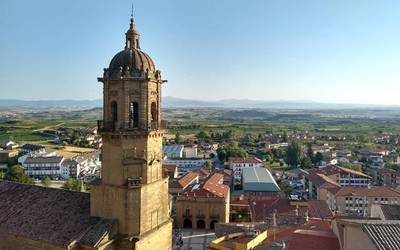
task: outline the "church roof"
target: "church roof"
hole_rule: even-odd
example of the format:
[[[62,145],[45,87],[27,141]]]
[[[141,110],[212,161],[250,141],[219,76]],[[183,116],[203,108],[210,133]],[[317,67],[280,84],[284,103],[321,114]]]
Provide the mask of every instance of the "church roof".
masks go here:
[[[110,220],[90,216],[90,198],[89,194],[58,189],[46,188],[37,186],[21,184],[7,181],[2,181],[0,184],[0,231],[25,238],[46,242],[58,246],[68,246],[72,241],[88,243],[96,242],[96,238],[102,237],[105,229],[108,229],[113,222]]]

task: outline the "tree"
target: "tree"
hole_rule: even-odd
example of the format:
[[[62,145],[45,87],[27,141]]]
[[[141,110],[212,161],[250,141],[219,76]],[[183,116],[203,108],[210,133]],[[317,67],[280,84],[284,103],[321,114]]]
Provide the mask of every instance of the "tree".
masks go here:
[[[291,166],[297,166],[301,163],[302,153],[302,146],[298,142],[293,140],[288,146],[287,152],[286,159],[287,164]]]
[[[284,180],[278,180],[277,183],[281,191],[285,193],[287,195],[289,195],[292,191],[292,189],[288,183]]]
[[[247,153],[244,149],[239,147],[237,143],[238,142],[233,142],[233,143],[229,145],[225,145],[217,149],[218,158],[222,161],[224,162],[228,160],[231,157],[247,157]]]
[[[362,166],[359,164],[355,164],[343,162],[338,164],[341,168],[342,167],[354,170],[359,171],[361,172],[362,170]]]
[[[175,143],[180,144],[178,143],[182,143],[183,139],[180,133],[178,131],[175,135]]]
[[[210,138],[209,134],[205,131],[203,130],[201,131],[195,136],[199,139],[206,139]]]
[[[211,160],[207,160],[205,163],[205,167],[209,169],[211,169],[213,165],[212,161]]]
[[[288,136],[286,132],[286,130],[283,134],[283,138],[282,136],[283,140],[283,142],[288,142]]]
[[[21,165],[14,165],[8,168],[4,177],[5,180],[22,183],[27,184],[34,184],[34,181],[28,176],[24,173],[24,170]]]
[[[313,165],[311,159],[310,160],[309,156],[304,156],[303,158],[302,156],[301,163],[301,167],[305,169],[313,168],[312,167]]]
[[[70,178],[66,180],[64,184],[63,188],[68,190],[79,191],[81,190],[81,184],[80,180],[75,180],[71,178]]]
[[[322,161],[324,157],[323,153],[319,152],[318,151],[315,155],[314,159],[315,163],[318,163]]]
[[[41,180],[42,185],[45,187],[49,187],[51,184],[51,179],[49,177],[45,177],[45,178]]]
[[[312,145],[313,144],[309,143],[307,145],[307,155],[311,161],[311,162],[315,164],[316,163],[315,160],[314,151],[313,153]]]

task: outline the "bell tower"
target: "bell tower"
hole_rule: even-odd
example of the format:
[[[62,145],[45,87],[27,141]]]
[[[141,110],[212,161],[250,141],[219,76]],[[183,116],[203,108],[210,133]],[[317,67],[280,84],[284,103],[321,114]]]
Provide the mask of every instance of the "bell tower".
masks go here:
[[[152,59],[139,48],[139,37],[133,17],[131,17],[130,27],[126,34],[125,49],[115,55],[108,68],[104,69],[103,77],[97,79],[103,84],[103,120],[98,121],[98,130],[101,134],[103,143],[102,152],[102,165],[101,180],[91,188],[91,215],[117,220],[119,234],[122,235],[120,249],[171,249],[172,226],[169,216],[168,180],[162,175],[162,145],[163,131],[161,127],[161,89],[163,82],[160,71],[156,69]]]

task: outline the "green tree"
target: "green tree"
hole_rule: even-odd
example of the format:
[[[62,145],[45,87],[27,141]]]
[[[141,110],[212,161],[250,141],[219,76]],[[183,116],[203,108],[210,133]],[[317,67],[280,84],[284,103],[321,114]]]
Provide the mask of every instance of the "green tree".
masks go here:
[[[24,170],[22,166],[20,165],[14,165],[8,168],[4,177],[5,180],[22,183],[27,184],[34,184],[34,181],[28,176],[24,173]]]
[[[209,169],[212,169],[213,164],[211,160],[207,160],[205,163],[205,167]]]
[[[46,177],[42,179],[41,182],[43,186],[48,187],[51,185],[51,179],[48,177]]]
[[[178,131],[175,135],[175,143],[179,144],[182,143],[183,139],[180,133]]]
[[[273,148],[271,151],[272,155],[275,160],[277,159],[281,159],[286,157],[286,151],[280,148]]]
[[[217,149],[218,158],[222,161],[226,161],[231,157],[247,157],[247,153],[244,149],[239,147],[237,142],[233,142],[232,144],[222,146]]]
[[[315,160],[315,156],[312,148],[312,144],[310,143],[308,143],[307,146],[307,156],[310,158],[311,162],[315,164],[316,163]]]
[[[226,139],[234,140],[237,136],[237,131],[235,129],[231,129],[223,133],[223,137]]]
[[[283,134],[283,142],[288,142],[288,136],[286,132],[286,130]]]
[[[277,183],[281,191],[285,193],[287,195],[289,195],[292,191],[292,189],[288,183],[284,180],[278,180]]]
[[[323,153],[321,152],[317,152],[315,155],[314,159],[315,163],[318,163],[322,161],[324,157]]]
[[[205,131],[203,130],[201,131],[195,136],[199,139],[206,139],[210,138],[209,134]]]
[[[287,164],[291,166],[297,166],[301,163],[302,153],[302,148],[301,144],[294,140],[288,145],[286,159]]]
[[[362,166],[359,164],[355,164],[342,162],[342,163],[337,164],[341,167],[342,167],[354,170],[359,171],[361,172],[362,170]]]
[[[301,162],[301,164],[300,164],[302,168],[307,169],[312,168],[313,166],[311,159],[310,160],[309,156],[304,156],[306,157],[302,157]]]
[[[80,180],[75,180],[71,178],[70,178],[66,180],[63,186],[63,188],[67,190],[80,191],[81,189],[81,184]]]

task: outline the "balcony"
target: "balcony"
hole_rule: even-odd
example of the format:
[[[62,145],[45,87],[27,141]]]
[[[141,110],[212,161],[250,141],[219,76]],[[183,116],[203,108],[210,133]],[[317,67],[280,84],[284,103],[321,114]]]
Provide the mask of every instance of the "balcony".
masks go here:
[[[183,218],[192,218],[192,215],[190,214],[185,214],[184,213]]]

